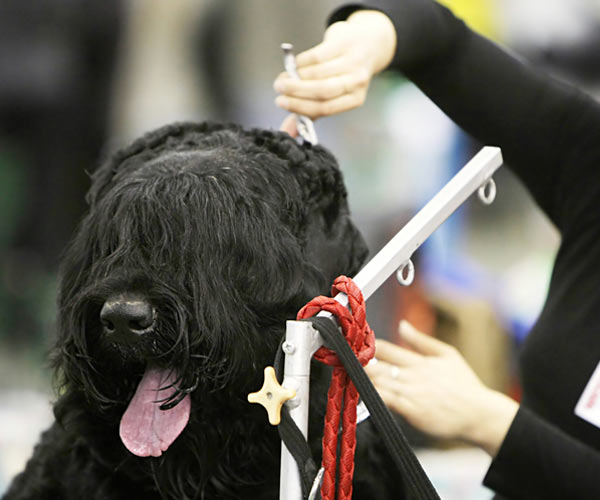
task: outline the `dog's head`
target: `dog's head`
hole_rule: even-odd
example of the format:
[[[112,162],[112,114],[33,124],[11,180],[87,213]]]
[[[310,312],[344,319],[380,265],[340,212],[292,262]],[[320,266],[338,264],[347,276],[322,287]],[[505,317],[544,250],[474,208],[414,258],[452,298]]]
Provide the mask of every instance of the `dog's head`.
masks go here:
[[[55,357],[67,392],[82,394],[90,410],[109,420],[122,415],[121,434],[128,449],[139,455],[161,455],[186,425],[191,413],[204,422],[219,419],[219,410],[244,399],[249,389],[254,389],[263,367],[271,362],[288,319],[311,297],[325,292],[338,274],[354,275],[367,255],[364,242],[350,219],[342,177],[333,155],[320,146],[300,145],[286,134],[212,123],[169,125],[145,136],[114,155],[96,171],[88,197],[89,209],[67,251],[62,266],[59,296],[59,335]]]

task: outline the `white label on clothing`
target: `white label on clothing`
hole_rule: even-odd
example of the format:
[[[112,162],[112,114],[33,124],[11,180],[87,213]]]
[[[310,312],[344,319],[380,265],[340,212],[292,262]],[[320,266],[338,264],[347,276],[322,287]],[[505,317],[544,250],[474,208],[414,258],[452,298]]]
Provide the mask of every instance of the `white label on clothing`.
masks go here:
[[[590,423],[600,428],[600,363],[599,363],[592,375],[583,392],[575,408],[575,414]]]
[[[370,417],[370,413],[365,404],[364,401],[360,400],[357,406],[357,425]]]

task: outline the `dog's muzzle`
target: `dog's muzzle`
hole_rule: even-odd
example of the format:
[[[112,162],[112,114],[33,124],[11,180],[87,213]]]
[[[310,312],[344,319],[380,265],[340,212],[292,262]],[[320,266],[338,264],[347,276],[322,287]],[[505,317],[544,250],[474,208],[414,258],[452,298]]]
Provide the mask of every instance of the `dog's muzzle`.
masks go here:
[[[122,293],[109,297],[104,304],[100,313],[100,320],[103,327],[104,334],[108,336],[110,340],[118,343],[131,344],[140,340],[143,335],[150,333],[153,329],[156,318],[156,311],[144,296],[137,294]]]

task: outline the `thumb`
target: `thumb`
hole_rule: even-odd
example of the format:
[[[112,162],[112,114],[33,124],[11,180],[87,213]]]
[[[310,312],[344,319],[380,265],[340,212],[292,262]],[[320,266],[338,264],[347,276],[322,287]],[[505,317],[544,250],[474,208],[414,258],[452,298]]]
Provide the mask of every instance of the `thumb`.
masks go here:
[[[447,353],[450,348],[449,345],[419,331],[411,324],[405,320],[400,320],[398,331],[401,337],[406,343],[410,347],[420,354],[433,356],[440,355]]]
[[[279,129],[280,131],[287,132],[291,137],[296,138],[298,135],[296,116],[295,114],[289,114],[284,120],[281,125]]]

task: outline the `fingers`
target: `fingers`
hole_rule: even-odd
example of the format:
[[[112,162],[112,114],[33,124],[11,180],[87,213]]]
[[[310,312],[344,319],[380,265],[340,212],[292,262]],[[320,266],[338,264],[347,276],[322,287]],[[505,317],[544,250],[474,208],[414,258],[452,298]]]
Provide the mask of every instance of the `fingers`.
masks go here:
[[[447,354],[453,351],[453,348],[449,345],[419,331],[407,321],[402,320],[399,325],[399,333],[402,339],[412,348],[417,352],[424,355],[437,356]]]
[[[349,58],[345,57],[339,57],[320,64],[307,66],[299,69],[298,74],[301,80],[321,80],[332,77],[347,74],[349,75],[356,69]]]
[[[376,356],[379,361],[383,361],[393,365],[402,366],[413,366],[421,360],[422,356],[419,354],[408,350],[387,341],[378,339],[376,342]]]
[[[313,75],[298,80],[282,77],[278,77],[273,86],[275,90],[279,93],[294,97],[307,98],[314,100],[326,100],[334,98],[344,94],[348,94],[358,91],[356,90],[366,91],[370,81],[368,71],[357,69],[351,73],[349,72],[340,72],[332,75],[318,76]]]
[[[347,75],[340,75],[322,81],[316,80],[288,80],[280,84],[276,83],[275,87],[288,96],[320,101],[332,99],[351,92],[357,86],[352,78]]]
[[[394,380],[404,380],[406,375],[406,370],[397,366],[397,365],[385,362],[378,359],[376,363],[369,363],[365,368],[366,373],[373,381],[378,380],[381,378],[388,378]]]
[[[343,95],[327,101],[315,101],[306,99],[284,96],[278,96],[275,101],[276,105],[291,112],[307,116],[313,119],[320,117],[339,113],[359,107],[364,101],[364,94],[351,93]]]
[[[408,392],[409,387],[407,383],[402,380],[401,381],[402,375],[394,378],[383,376],[376,378],[373,382],[376,387],[378,391],[385,390],[397,396],[402,395],[409,395],[409,390]]]
[[[397,393],[384,387],[377,386],[378,392],[384,403],[392,410],[406,418],[410,421],[410,416],[417,412],[417,409],[414,404],[408,399],[403,397]]]
[[[340,113],[359,107],[364,103],[369,83],[372,76],[369,67],[361,58],[363,51],[357,51],[352,48],[355,41],[348,29],[347,22],[333,24],[326,32],[325,40],[320,44],[300,54],[295,58],[300,80],[293,79],[286,73],[280,74],[274,83],[274,89],[281,94],[276,100],[277,105],[291,112],[314,118]]]
[[[400,368],[413,366],[422,361],[425,356],[437,356],[446,355],[456,351],[453,347],[430,336],[420,332],[414,328],[411,324],[404,320],[400,322],[399,329],[402,338],[412,350],[410,350],[387,341],[378,339],[376,341],[376,356],[378,361],[382,362],[380,367],[377,365],[369,365],[369,369],[376,373],[380,372],[391,365],[394,365]]]
[[[335,114],[354,109],[362,105],[365,101],[369,80],[367,73],[362,71],[356,71],[355,73],[335,76],[321,80],[294,80],[290,78],[279,77],[274,84],[275,90],[284,94],[276,98],[276,105],[291,112],[315,118]]]

